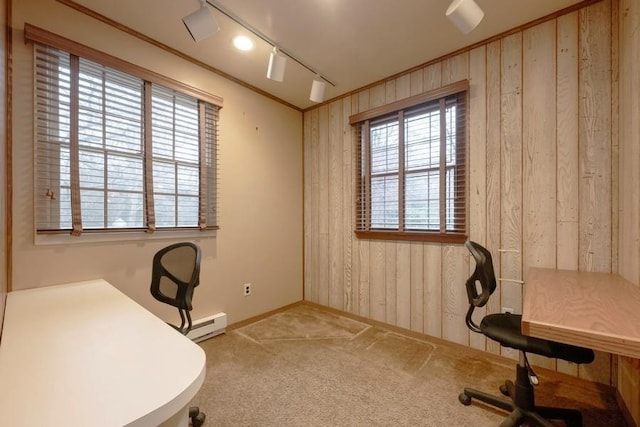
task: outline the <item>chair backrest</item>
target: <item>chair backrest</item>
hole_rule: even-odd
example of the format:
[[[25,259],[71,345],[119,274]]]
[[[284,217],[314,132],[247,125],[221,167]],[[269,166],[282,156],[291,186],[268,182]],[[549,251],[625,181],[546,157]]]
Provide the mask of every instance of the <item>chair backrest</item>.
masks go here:
[[[496,281],[494,269],[490,252],[482,246],[474,242],[467,240],[465,244],[476,262],[476,267],[473,273],[467,280],[466,285],[469,304],[475,307],[482,307],[488,302],[489,298],[496,288]],[[480,293],[478,290],[477,283],[480,283]]]
[[[466,316],[466,324],[473,332],[481,332],[480,327],[473,321],[472,316],[473,312],[476,307],[483,307],[488,301],[491,295],[496,290],[496,281],[494,269],[490,252],[485,248],[474,242],[467,240],[464,244],[468,249],[475,260],[476,264],[474,272],[466,281],[466,288],[468,299],[470,306]],[[477,285],[479,283],[479,290]]]
[[[201,253],[199,246],[191,242],[181,242],[167,246],[156,253],[153,258],[152,277],[150,289],[153,296],[158,300],[176,307],[181,310],[191,311],[194,288],[199,284]]]

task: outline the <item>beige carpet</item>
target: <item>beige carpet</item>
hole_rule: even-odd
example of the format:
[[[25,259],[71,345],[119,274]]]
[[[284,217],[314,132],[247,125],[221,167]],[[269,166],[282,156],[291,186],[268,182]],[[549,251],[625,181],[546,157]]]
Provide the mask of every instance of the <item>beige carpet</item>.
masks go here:
[[[477,403],[467,407],[460,404],[457,396],[466,385],[496,394],[498,387],[505,379],[514,377],[514,362],[436,340],[416,339],[394,331],[343,317],[311,304],[302,304],[200,343],[207,355],[207,375],[204,385],[193,403],[207,414],[207,426],[498,426],[506,414]],[[582,409],[586,427],[626,426],[616,406],[613,388],[599,386],[559,374],[538,370],[542,385],[536,390],[538,403],[575,407]]]

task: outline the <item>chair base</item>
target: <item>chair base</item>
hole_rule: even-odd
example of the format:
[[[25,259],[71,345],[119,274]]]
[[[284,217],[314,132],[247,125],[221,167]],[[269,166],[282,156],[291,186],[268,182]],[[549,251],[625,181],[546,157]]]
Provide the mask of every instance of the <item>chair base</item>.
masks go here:
[[[193,427],[200,427],[204,424],[206,417],[204,413],[200,411],[198,407],[190,407],[189,410],[189,416],[191,423],[189,424]]]
[[[582,427],[582,415],[578,410],[562,408],[535,406],[534,397],[534,391],[529,379],[527,367],[517,364],[517,370],[516,383],[507,380],[504,385],[500,387],[500,391],[511,399],[509,400],[488,394],[478,390],[467,388],[459,395],[459,401],[465,405],[470,405],[473,398],[490,405],[510,412],[509,416],[501,423],[499,427],[517,427],[527,420],[532,426],[547,427],[554,427],[550,419],[564,420],[568,427]]]

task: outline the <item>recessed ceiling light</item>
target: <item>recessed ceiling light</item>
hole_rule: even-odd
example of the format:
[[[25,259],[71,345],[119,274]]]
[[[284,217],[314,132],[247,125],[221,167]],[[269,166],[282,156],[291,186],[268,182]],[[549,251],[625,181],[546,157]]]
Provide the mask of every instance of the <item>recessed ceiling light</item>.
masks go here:
[[[236,48],[243,51],[249,51],[253,49],[254,48],[254,44],[252,40],[248,37],[246,36],[237,36],[233,39],[233,43]]]

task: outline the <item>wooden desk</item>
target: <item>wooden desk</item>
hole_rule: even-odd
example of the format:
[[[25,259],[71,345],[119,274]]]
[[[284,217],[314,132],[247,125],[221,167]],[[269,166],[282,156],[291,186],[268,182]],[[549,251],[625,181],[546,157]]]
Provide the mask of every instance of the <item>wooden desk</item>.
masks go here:
[[[640,358],[640,287],[636,286],[616,274],[594,273],[550,269],[530,268],[525,285],[525,294],[523,306],[522,324],[523,334],[576,345],[635,358]]]
[[[0,426],[168,426],[187,426],[188,404],[202,385],[205,374],[205,356],[203,350],[105,281],[95,280],[84,282],[13,292],[7,295],[3,334],[0,346]]]

